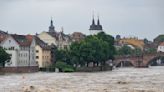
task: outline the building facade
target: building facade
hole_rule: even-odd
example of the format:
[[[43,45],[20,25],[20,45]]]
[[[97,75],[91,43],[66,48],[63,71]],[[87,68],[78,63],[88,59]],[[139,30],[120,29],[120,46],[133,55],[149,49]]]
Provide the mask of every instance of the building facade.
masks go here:
[[[51,19],[50,28],[49,26],[49,30],[50,31],[46,32],[45,31],[37,35],[39,38],[49,45],[54,45],[58,47],[60,49],[68,48],[71,43],[71,39],[70,36],[63,33],[63,27],[61,31],[62,32],[58,32],[56,31],[54,25],[53,27],[53,22]]]
[[[7,72],[33,72],[38,71],[38,65],[35,60],[35,39],[30,35],[20,35],[13,34],[9,35],[4,41],[2,41],[0,45],[6,50],[6,52],[10,54],[11,55],[11,59],[10,62],[6,63],[5,66],[6,69],[4,70]]]
[[[158,47],[157,52],[164,52],[164,42],[160,43],[160,45]]]
[[[51,47],[49,46],[37,37],[35,37],[36,43],[35,49],[36,51],[36,62],[38,62],[39,68],[45,68],[51,65],[52,64],[51,57]]]
[[[79,32],[74,32],[71,36],[73,42],[79,42],[85,38],[86,37],[83,33]]]
[[[121,38],[123,39],[119,39],[116,44],[119,46],[128,45],[133,48],[141,48],[139,49],[143,50],[145,45],[144,43],[144,40],[141,40],[137,38]]]

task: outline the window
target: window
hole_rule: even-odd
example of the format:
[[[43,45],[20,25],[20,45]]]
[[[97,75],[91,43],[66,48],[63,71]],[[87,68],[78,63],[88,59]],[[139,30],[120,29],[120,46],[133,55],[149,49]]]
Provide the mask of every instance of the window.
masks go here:
[[[36,53],[40,52],[38,51],[40,50],[36,50]]]
[[[39,59],[39,56],[36,56],[36,59]]]

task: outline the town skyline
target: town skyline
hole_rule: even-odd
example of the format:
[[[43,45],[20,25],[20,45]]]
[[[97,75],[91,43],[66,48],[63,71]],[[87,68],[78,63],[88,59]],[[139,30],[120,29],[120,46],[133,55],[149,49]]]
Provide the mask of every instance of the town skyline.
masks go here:
[[[0,10],[2,14],[1,13],[0,22],[0,29],[4,31],[8,31],[9,33],[26,34],[31,34],[40,33],[43,31],[48,31],[48,28],[50,24],[51,17],[53,18],[54,24],[56,31],[61,31],[61,27],[64,27],[64,32],[68,34],[72,34],[74,32],[81,32],[88,35],[89,33],[89,26],[91,25],[92,21],[92,13],[94,10],[95,20],[97,20],[97,15],[101,16],[100,17],[100,22],[103,27],[103,30],[107,33],[115,37],[118,34],[124,37],[134,36],[139,38],[141,39],[146,38],[150,40],[152,40],[160,34],[163,34],[163,28],[164,30],[163,23],[164,18],[163,16],[164,14],[162,9],[164,8],[163,5],[162,0],[137,0],[133,1],[127,0],[123,2],[119,0],[102,0],[104,1],[97,0],[93,1],[79,0],[78,1],[72,0],[68,1],[64,0],[53,0],[55,1],[49,0],[48,1],[42,0],[41,1],[35,0],[21,0],[23,1],[17,0],[12,1],[6,0],[4,1],[0,0],[1,6]],[[83,6],[85,5],[86,7]]]

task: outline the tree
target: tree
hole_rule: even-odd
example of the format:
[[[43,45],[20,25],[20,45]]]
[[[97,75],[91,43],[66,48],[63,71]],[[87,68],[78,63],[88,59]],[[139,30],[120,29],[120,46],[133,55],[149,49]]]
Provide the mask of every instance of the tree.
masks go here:
[[[129,46],[125,45],[124,46],[117,50],[117,55],[130,55],[134,52],[133,51]]]
[[[74,67],[77,67],[79,65],[84,66],[86,63],[88,68],[89,63],[91,63],[92,62],[95,67],[95,65],[99,65],[100,62],[102,64],[100,65],[105,65],[105,62],[110,59],[113,59],[115,53],[114,42],[114,37],[113,37],[102,32],[103,33],[101,33],[97,35],[91,35],[86,37],[86,38],[79,42],[74,42],[71,44],[69,49],[65,50],[60,50],[56,51],[56,57],[57,61],[60,61],[72,66],[77,65]]]
[[[11,60],[10,54],[8,54],[1,46],[0,49],[0,67],[5,67],[5,63],[8,62],[9,62],[10,58]]]
[[[99,63],[104,64],[106,63],[104,62],[110,59],[113,59],[115,51],[115,49],[113,45],[114,43],[114,39],[113,37],[102,32],[103,33],[101,33],[97,35],[91,35],[86,37],[85,39],[78,43],[76,42],[77,43],[72,43],[70,47],[71,57],[72,59],[71,60],[75,62],[76,60],[76,64],[78,64],[82,65],[87,64],[87,67],[90,62],[93,62],[93,65],[97,64],[98,65]]]
[[[164,41],[164,35],[160,35],[154,39],[154,43],[159,44]]]
[[[135,48],[133,52],[134,52],[134,55],[141,56],[142,54],[142,50],[139,48]]]

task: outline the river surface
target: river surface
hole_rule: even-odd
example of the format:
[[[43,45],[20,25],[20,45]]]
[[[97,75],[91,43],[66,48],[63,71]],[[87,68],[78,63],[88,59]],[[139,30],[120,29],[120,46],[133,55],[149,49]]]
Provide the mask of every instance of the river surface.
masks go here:
[[[40,72],[36,73],[14,74],[0,75],[0,92],[164,92],[164,66],[155,66],[157,67],[141,68],[117,68],[112,71],[99,72],[89,73],[46,73]]]

